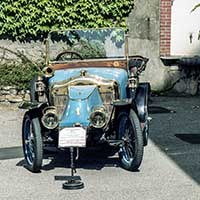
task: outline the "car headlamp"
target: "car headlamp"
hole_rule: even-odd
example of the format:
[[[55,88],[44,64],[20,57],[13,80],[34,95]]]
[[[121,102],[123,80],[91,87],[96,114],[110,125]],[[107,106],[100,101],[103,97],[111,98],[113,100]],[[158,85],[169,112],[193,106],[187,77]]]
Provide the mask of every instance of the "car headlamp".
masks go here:
[[[44,109],[43,114],[44,112],[42,119],[41,118],[42,123],[44,126],[45,127],[48,129],[54,129],[58,126],[59,120],[57,112],[55,108],[56,107],[48,107]]]
[[[102,128],[106,125],[107,119],[107,115],[105,111],[104,107],[99,107],[95,108],[93,112],[90,115],[90,125],[95,128]]]
[[[49,78],[53,76],[54,74],[54,70],[51,66],[47,66],[46,68],[45,66],[43,70],[42,70],[46,78]]]

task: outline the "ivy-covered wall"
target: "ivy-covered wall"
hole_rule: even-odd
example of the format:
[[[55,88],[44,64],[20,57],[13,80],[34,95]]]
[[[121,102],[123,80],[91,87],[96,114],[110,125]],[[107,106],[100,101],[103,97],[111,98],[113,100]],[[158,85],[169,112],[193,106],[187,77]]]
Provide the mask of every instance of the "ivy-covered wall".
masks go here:
[[[43,39],[49,31],[58,29],[81,28],[112,27],[120,26],[121,27],[126,27],[126,18],[132,9],[134,5],[134,0],[66,0],[11,0],[0,1],[0,38],[8,38],[16,40]]]
[[[38,62],[40,67],[43,60],[44,46],[42,43],[43,40],[51,30],[81,28],[113,27],[126,27],[126,19],[134,6],[134,0],[59,0],[5,0],[0,2],[0,78],[0,87],[8,85],[15,85],[17,89],[27,89],[29,86],[29,82],[34,73],[38,73]]]

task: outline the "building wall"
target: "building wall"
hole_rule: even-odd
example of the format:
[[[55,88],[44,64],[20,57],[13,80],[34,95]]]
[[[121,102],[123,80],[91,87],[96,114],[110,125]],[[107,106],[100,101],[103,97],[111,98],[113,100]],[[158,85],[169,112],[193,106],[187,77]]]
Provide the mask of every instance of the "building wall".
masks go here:
[[[161,0],[160,3],[160,55],[163,56],[168,56],[170,55],[171,39],[171,10],[172,0]]]
[[[141,75],[141,81],[146,81],[151,82],[152,90],[157,92],[170,91],[170,93],[195,95],[198,91],[198,85],[200,77],[200,72],[195,68],[190,67],[185,69],[181,66],[174,63],[170,64],[166,64],[163,60],[174,58],[174,56],[180,55],[199,55],[200,46],[197,42],[197,33],[200,29],[200,11],[197,11],[199,14],[190,13],[190,18],[184,16],[190,12],[193,7],[199,0],[135,0],[135,8],[132,12],[128,20],[129,27],[130,41],[129,46],[130,54],[139,54],[150,58],[146,71]],[[192,32],[194,37],[192,43],[189,43],[188,33]]]
[[[129,31],[129,51],[130,55],[136,55],[140,54],[140,55],[148,57],[150,59],[146,69],[144,73],[143,73],[141,77],[141,81],[146,81],[150,82],[153,90],[156,91],[162,91],[170,87],[171,81],[170,69],[163,64],[160,58],[160,49],[167,56],[170,52],[168,41],[164,41],[165,37],[169,40],[168,36],[169,34],[168,30],[167,31],[164,24],[160,24],[160,11],[164,10],[159,8],[161,4],[165,8],[167,3],[169,6],[169,0],[162,0],[160,4],[160,1],[161,0],[135,0],[135,7],[128,19]],[[160,42],[160,34],[164,34],[166,31],[168,34],[167,36],[162,35]],[[165,19],[165,15],[161,14],[161,19]],[[163,48],[160,48],[160,44],[163,44]]]
[[[200,1],[198,0],[175,0],[173,1],[172,10],[172,18],[171,45],[171,55],[176,56],[191,56],[200,55],[200,11],[198,8],[196,11],[192,12],[191,11]]]

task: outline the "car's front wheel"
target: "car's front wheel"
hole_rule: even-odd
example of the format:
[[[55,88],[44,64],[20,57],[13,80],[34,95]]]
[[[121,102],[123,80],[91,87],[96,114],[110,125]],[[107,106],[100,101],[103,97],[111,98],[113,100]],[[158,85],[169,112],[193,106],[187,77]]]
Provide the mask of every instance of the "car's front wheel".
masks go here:
[[[119,122],[118,131],[119,138],[123,141],[119,151],[119,157],[122,167],[128,170],[133,171],[137,170],[140,166],[142,161],[143,155],[143,148],[144,150],[143,141],[143,137],[139,120],[136,114],[133,109],[130,109],[129,112],[122,112],[119,114],[118,121]]]
[[[26,168],[33,172],[39,172],[41,168],[42,164],[43,154],[43,145],[41,131],[40,123],[38,117],[29,111],[24,116],[22,130],[22,139],[24,155],[26,163]]]
[[[30,98],[31,102],[38,102],[39,100],[39,96],[37,92],[35,90],[35,84],[38,79],[38,76],[34,76],[30,83]]]

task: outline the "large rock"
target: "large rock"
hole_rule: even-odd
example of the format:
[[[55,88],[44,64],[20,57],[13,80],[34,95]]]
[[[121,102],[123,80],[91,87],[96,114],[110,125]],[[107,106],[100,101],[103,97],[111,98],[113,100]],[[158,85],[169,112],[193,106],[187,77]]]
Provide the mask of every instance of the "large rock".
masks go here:
[[[18,95],[6,95],[6,98],[8,102],[13,103],[19,103],[23,101],[22,97]]]
[[[0,102],[5,102],[6,100],[6,95],[0,95]]]
[[[197,94],[198,90],[198,79],[192,78],[190,80],[189,78],[187,85],[186,94],[195,95]]]
[[[173,89],[174,92],[177,93],[175,92],[180,93],[186,93],[187,87],[186,81],[182,79],[178,81],[175,85]]]

